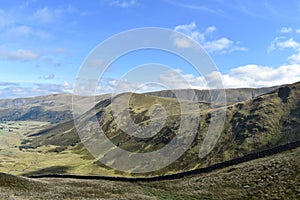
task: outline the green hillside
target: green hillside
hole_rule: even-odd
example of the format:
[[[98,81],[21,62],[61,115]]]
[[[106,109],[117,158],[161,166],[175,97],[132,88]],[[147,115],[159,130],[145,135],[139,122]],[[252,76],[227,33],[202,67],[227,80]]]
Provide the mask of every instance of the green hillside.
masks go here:
[[[144,174],[141,176],[150,176],[176,173],[208,166],[213,164],[231,159],[293,141],[300,140],[300,100],[300,83],[293,84],[280,87],[273,91],[250,100],[231,104],[224,107],[226,110],[226,121],[221,135],[216,145],[210,153],[203,159],[199,159],[198,155],[201,144],[206,133],[210,122],[210,116],[213,111],[208,103],[198,102],[199,109],[192,113],[200,115],[199,128],[196,137],[191,146],[178,160],[167,167],[155,172]],[[134,122],[142,126],[147,125],[150,121],[150,115],[149,108],[154,104],[159,104],[163,106],[168,114],[168,117],[164,127],[159,133],[150,138],[143,139],[130,136],[124,133],[116,124],[112,115],[111,108],[111,102],[109,99],[102,101],[96,105],[97,117],[100,125],[105,132],[108,138],[118,147],[132,152],[150,152],[161,148],[170,142],[178,130],[180,118],[180,107],[178,101],[172,98],[165,98],[144,94],[132,94],[130,101],[130,114]],[[86,165],[84,169],[76,170],[72,167],[78,174],[92,174],[105,175],[98,168],[106,169],[111,173],[124,176],[140,175],[142,174],[125,174],[111,169],[98,162],[91,156],[80,142],[72,122],[66,122],[36,133],[31,135],[27,141],[23,143],[22,148],[34,148],[38,147],[55,146],[50,151],[58,152],[60,154],[68,153],[84,156]],[[82,118],[84,119],[79,126],[88,128],[94,118],[93,112],[88,112]],[[118,157],[111,159],[111,162],[120,162]],[[115,97],[120,99],[129,94],[125,94]],[[72,170],[66,168],[65,173],[70,173]],[[33,171],[31,173],[40,173],[44,171]]]
[[[300,175],[300,147],[287,151],[271,156],[247,162],[211,172],[190,176],[176,180],[149,182],[139,182],[135,183],[104,180],[87,180],[65,179],[30,179],[8,174],[0,173],[0,199],[104,199],[162,199],[184,199],[182,200],[191,199],[192,200],[205,199],[299,199],[300,195]]]

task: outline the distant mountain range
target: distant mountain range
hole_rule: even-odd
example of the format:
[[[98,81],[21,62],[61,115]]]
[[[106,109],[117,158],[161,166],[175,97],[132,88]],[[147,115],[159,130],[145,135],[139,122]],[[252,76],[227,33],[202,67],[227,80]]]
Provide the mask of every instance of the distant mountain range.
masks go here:
[[[5,99],[0,99],[0,121],[21,121],[25,120],[44,121],[54,124],[63,122],[68,121],[73,119],[72,108],[72,95],[68,94],[52,94],[54,95],[41,96],[29,98]],[[100,95],[95,97],[97,102],[106,98],[111,95]],[[86,97],[82,97],[83,101]]]
[[[68,121],[73,119],[72,108],[72,95],[68,94],[52,94],[54,95],[41,96],[29,98],[5,99],[0,99],[0,121],[20,121],[25,120],[46,121],[55,124]],[[175,98],[176,93],[184,94],[184,96],[189,97],[192,92],[195,92],[195,101],[210,102],[212,98],[217,99],[219,95],[218,90],[214,90],[212,94],[207,90],[177,90],[173,91],[167,90],[162,91],[152,92],[147,94],[160,97]],[[275,89],[277,87],[271,87],[267,88],[254,88],[232,89],[226,89],[226,97],[228,102],[238,102],[254,98],[259,95],[266,93]],[[106,95],[99,95],[94,98],[96,102],[110,97],[110,93]],[[84,102],[85,97],[82,97]]]

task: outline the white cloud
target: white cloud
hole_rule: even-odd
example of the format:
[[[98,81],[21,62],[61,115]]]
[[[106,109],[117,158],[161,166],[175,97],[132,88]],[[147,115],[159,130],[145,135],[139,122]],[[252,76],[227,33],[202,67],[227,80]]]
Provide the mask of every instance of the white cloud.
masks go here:
[[[205,34],[203,33],[201,33],[195,29],[197,29],[196,23],[195,25],[195,22],[192,22],[192,23],[185,25],[179,25],[174,28],[175,31],[182,33],[188,36],[194,40],[198,42],[204,42],[205,40]]]
[[[39,58],[39,56],[36,52],[29,50],[19,49],[19,50],[7,52],[8,51],[1,51],[0,49],[0,59],[12,61],[26,61],[35,60]]]
[[[192,48],[195,44],[194,42],[184,37],[179,36],[175,36],[177,37],[174,37],[173,41],[175,46],[178,48]]]
[[[271,52],[277,49],[282,50],[289,49],[293,51],[293,53],[292,55],[288,57],[288,61],[292,64],[300,64],[300,44],[299,42],[294,40],[294,38],[290,38],[288,39],[285,37],[276,37],[271,43],[271,44],[269,47],[268,52]]]
[[[225,54],[230,53],[236,51],[244,51],[248,49],[240,46],[239,42],[235,42],[225,37],[219,38],[220,39],[208,40],[207,38],[211,33],[216,31],[216,27],[212,26],[208,27],[203,33],[197,30],[197,26],[195,22],[185,25],[179,25],[174,28],[175,31],[182,33],[188,36],[192,39],[198,42],[203,48],[209,52],[215,52]],[[193,42],[189,40],[184,37],[178,36],[176,35],[174,38],[174,45],[179,48],[192,48],[194,44]]]
[[[204,31],[207,33],[211,33],[215,31],[216,31],[216,27],[215,26],[211,26],[209,27]]]
[[[6,85],[8,86],[4,88],[0,88],[0,98],[9,98],[28,97],[37,96],[53,94],[70,93],[72,93],[73,88],[72,85],[67,82],[64,82],[60,84],[48,84],[34,83],[30,85],[26,86],[22,85],[15,83],[17,84]]]
[[[293,31],[294,30],[290,27],[282,27],[280,31],[282,33],[289,33]]]
[[[223,54],[230,53],[234,51],[243,51],[247,50],[247,48],[238,46],[235,45],[239,43],[233,44],[235,43],[227,38],[222,38],[212,41],[208,41],[203,44],[204,49],[205,49],[209,52],[219,52]]]
[[[221,79],[223,83],[224,88],[232,88],[255,87],[253,88],[262,87],[267,87],[272,86],[292,83],[300,81],[300,64],[293,64],[283,65],[277,68],[274,68],[266,66],[260,66],[252,64],[252,65],[241,66],[236,68],[231,69],[228,74],[222,74],[219,72],[213,72],[205,76],[205,78],[202,76],[197,77],[193,75],[179,74],[188,81],[192,88],[199,89],[210,88],[214,88],[215,81]],[[178,77],[169,75],[167,79],[162,79],[170,83],[174,82],[175,87],[178,83],[178,88],[183,88],[178,81]]]
[[[300,51],[290,56],[288,59],[291,63],[296,63],[300,64]]]
[[[276,44],[279,48],[289,48],[296,49],[300,48],[300,44],[297,42],[292,38],[289,39],[285,41],[279,42]]]
[[[109,5],[114,6],[120,7],[122,8],[126,8],[131,7],[137,5],[137,0],[110,0],[110,1]]]
[[[227,75],[240,81],[242,85],[238,85],[234,87],[264,87],[284,84],[293,83],[299,81],[300,81],[300,65],[296,64],[289,64],[287,65],[283,65],[277,68],[267,67],[266,66],[250,65],[243,66],[230,70],[230,73]],[[224,83],[225,86],[229,85],[230,81]]]
[[[268,49],[268,52],[270,52],[276,49],[285,49],[289,48],[294,49],[296,50],[300,48],[300,43],[296,42],[293,38],[286,39],[285,37],[276,37],[271,43],[271,44]]]
[[[197,28],[196,24],[197,23],[193,22],[192,23],[184,25],[177,25],[174,29],[175,31],[182,32],[189,32],[194,29]]]
[[[64,7],[53,9],[51,9],[47,7],[45,7],[41,9],[36,10],[36,11],[31,17],[31,19],[38,23],[47,24],[52,23],[54,22],[65,14],[71,14],[77,12],[77,9],[73,7],[70,5],[66,6],[68,7]]]
[[[184,1],[183,2],[172,0],[163,0],[166,2],[173,5],[185,8],[196,10],[203,11],[218,15],[222,15],[224,14],[222,10],[218,9],[213,9],[207,6],[204,6],[201,2],[201,5],[194,4],[190,2]],[[194,3],[197,2],[196,0]],[[198,2],[200,2],[199,0]]]
[[[44,7],[44,8],[38,10],[33,14],[32,19],[33,19],[38,22],[43,23],[50,23],[54,21],[56,16],[55,15],[48,7]]]
[[[222,50],[230,48],[233,44],[233,41],[230,40],[226,38],[220,38],[220,39],[212,41],[208,41],[204,43],[203,47],[208,51],[210,52],[219,51],[224,51]]]
[[[46,31],[38,30],[37,30],[25,25],[19,25],[21,26],[17,26],[11,27],[5,31],[4,35],[7,37],[23,37],[34,36],[43,39],[47,39],[51,37],[51,35],[50,34],[45,32]]]
[[[300,29],[298,29],[297,28],[296,33],[300,34]]]
[[[277,68],[266,66],[261,66],[252,64],[231,69],[226,75],[219,72],[214,71],[204,76],[196,76],[192,74],[184,74],[181,70],[177,69],[172,71],[163,72],[160,76],[158,83],[139,83],[124,79],[120,80],[116,79],[103,79],[102,82],[98,88],[97,92],[102,94],[105,93],[113,93],[118,85],[122,87],[121,92],[133,92],[137,91],[142,92],[146,92],[164,89],[185,89],[189,88],[198,89],[229,88],[251,88],[268,87],[292,83],[300,81],[300,64],[291,64],[283,65]]]

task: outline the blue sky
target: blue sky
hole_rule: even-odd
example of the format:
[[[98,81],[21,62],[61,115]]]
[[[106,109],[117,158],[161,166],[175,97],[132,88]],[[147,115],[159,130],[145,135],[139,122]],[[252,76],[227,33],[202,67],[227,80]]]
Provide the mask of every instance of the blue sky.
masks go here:
[[[111,36],[130,29],[146,27],[159,27],[171,29],[186,34],[201,44],[217,65],[225,87],[262,87],[295,82],[300,80],[300,2],[296,0],[233,0],[229,1],[221,0],[98,0],[85,1],[81,0],[53,0],[49,1],[33,0],[0,0],[0,65],[1,69],[0,90],[0,98],[7,98],[42,95],[53,93],[60,93],[71,92],[79,69],[85,58],[94,47]],[[130,55],[117,63],[107,72],[104,84],[106,88],[99,89],[99,92],[110,92],[118,78],[135,66],[144,62],[158,62],[163,60],[189,81],[194,88],[204,88],[203,79],[180,60],[162,53],[146,51]],[[168,80],[172,79],[172,75],[168,75]],[[133,88],[135,83],[128,83]]]

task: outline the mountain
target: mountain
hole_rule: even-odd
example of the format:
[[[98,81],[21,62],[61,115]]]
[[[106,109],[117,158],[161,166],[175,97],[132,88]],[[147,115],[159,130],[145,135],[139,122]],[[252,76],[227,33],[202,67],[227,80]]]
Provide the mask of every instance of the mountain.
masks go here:
[[[54,95],[41,96],[29,98],[5,99],[0,99],[0,121],[22,121],[26,120],[41,121],[51,122],[49,123],[56,124],[68,121],[73,119],[72,106],[72,95],[68,94],[52,94]],[[254,88],[232,89],[226,89],[227,99],[228,102],[238,102],[246,100],[251,99],[261,94],[266,93],[275,89],[277,87],[270,87],[268,88],[260,88],[258,89]],[[182,94],[188,98],[192,92],[196,92],[196,96],[195,100],[199,101],[210,102],[211,100],[211,96],[217,100],[221,93],[217,90],[213,90],[212,95],[206,90],[177,90],[173,93],[167,89],[163,91],[153,92],[147,94],[160,97],[164,97],[175,98],[174,94],[178,93]],[[111,96],[109,93],[104,95],[99,95],[95,97],[95,101],[98,102]],[[81,97],[82,101],[86,101],[87,97]]]
[[[175,98],[180,94],[180,96],[187,97],[186,100],[192,100],[189,97],[193,94],[195,94],[193,99],[194,101],[209,102],[214,101],[220,98],[222,98],[223,93],[221,92],[225,91],[226,95],[226,98],[227,102],[232,103],[239,102],[252,99],[258,96],[272,91],[279,87],[277,86],[273,86],[275,87],[253,88],[246,88],[228,89],[220,90],[216,89],[208,90],[196,90],[190,89],[172,90],[166,90],[151,92],[147,93],[147,94],[156,96],[160,97]]]
[[[0,121],[22,121],[27,120],[40,121],[44,121],[49,122],[54,124],[56,123],[65,122],[73,119],[72,108],[72,94],[53,94],[53,95],[33,97],[31,98],[4,99],[0,99]],[[99,101],[106,98],[111,95],[100,95],[95,97],[97,101]],[[86,97],[82,97],[83,101]]]
[[[160,170],[154,172],[143,174],[141,176],[150,176],[170,174],[186,171],[209,166],[214,164],[280,145],[300,140],[300,82],[297,83],[281,86],[270,92],[242,102],[232,103],[216,109],[225,109],[226,113],[226,118],[221,135],[211,152],[202,159],[199,158],[199,150],[203,142],[213,115],[216,110],[211,108],[209,103],[203,102],[196,102],[199,108],[188,114],[201,116],[196,136],[188,150],[176,161],[170,165]],[[170,142],[174,138],[178,131],[180,119],[183,115],[180,112],[180,104],[176,99],[162,97],[146,94],[137,94],[125,93],[117,96],[112,99],[108,99],[101,101],[95,106],[96,114],[96,118],[92,110],[84,114],[81,118],[79,126],[85,128],[86,134],[85,140],[94,140],[97,134],[91,134],[92,124],[96,119],[100,126],[104,131],[109,139],[118,147],[131,152],[151,152],[161,148]],[[72,121],[63,124],[59,124],[44,130],[31,134],[21,147],[21,149],[32,149],[50,146],[56,147],[48,151],[51,152],[56,152],[62,155],[66,153],[80,155],[84,157],[85,169],[74,166],[71,168],[81,174],[98,174],[100,168],[108,170],[110,174],[116,174],[120,176],[136,176],[141,174],[128,174],[113,170],[96,161],[87,151],[80,141]],[[124,133],[114,120],[111,101],[120,102],[129,97],[130,115],[133,121],[142,126],[150,124],[151,106],[159,104],[163,106],[167,113],[167,119],[164,126],[156,135],[145,139],[133,137]],[[120,162],[120,164],[125,165],[126,161],[117,156],[108,158],[108,162],[114,163]],[[120,104],[120,113],[125,112],[127,110]],[[44,173],[45,171],[32,171],[31,174],[38,173]],[[63,173],[70,173],[68,167]],[[112,148],[110,152],[114,153],[116,148]],[[55,171],[48,171],[46,172],[50,173]]]

